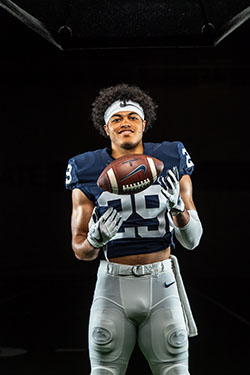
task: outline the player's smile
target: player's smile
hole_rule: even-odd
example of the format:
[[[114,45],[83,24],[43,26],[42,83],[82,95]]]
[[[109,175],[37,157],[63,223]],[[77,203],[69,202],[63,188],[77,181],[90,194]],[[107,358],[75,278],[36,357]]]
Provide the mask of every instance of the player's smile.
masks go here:
[[[131,129],[124,128],[124,129],[119,130],[118,133],[121,134],[125,135],[129,135],[135,132]]]

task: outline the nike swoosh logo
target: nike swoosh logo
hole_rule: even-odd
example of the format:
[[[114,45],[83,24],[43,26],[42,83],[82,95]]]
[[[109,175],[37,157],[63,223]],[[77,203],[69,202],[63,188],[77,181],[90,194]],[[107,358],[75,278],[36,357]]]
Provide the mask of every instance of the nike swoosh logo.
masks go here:
[[[128,175],[124,177],[121,181],[123,181],[137,173],[142,170],[144,174],[146,173],[147,169],[148,168],[144,165],[141,165],[139,166],[128,174]]]
[[[165,281],[164,286],[167,288],[174,284],[176,282],[174,281],[170,283],[166,283]]]

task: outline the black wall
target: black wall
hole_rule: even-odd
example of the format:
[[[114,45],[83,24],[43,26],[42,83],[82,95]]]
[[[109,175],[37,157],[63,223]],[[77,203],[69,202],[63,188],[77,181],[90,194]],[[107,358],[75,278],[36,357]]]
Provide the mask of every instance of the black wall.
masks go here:
[[[93,290],[98,261],[87,263],[77,261],[71,249],[70,217],[71,213],[71,194],[64,189],[64,176],[68,159],[72,156],[85,151],[108,146],[107,141],[98,134],[92,125],[90,117],[91,105],[100,88],[123,82],[139,85],[149,93],[159,105],[158,119],[153,129],[144,136],[146,141],[181,140],[189,151],[196,166],[193,176],[194,198],[204,229],[204,233],[199,247],[191,253],[177,245],[175,252],[179,259],[184,279],[194,292],[206,293],[246,318],[249,306],[244,294],[249,284],[249,220],[249,160],[250,74],[249,25],[245,24],[215,48],[192,49],[188,48],[114,50],[62,52],[8,16],[4,16],[9,26],[7,37],[5,28],[1,30],[0,64],[1,74],[0,90],[1,148],[1,242],[0,265],[3,299],[43,282],[59,280],[66,283],[83,283],[88,309]],[[245,286],[231,297],[228,288],[230,283]],[[81,338],[75,337],[71,342],[81,343]],[[210,288],[211,279],[217,288]]]
[[[70,193],[64,190],[64,175],[68,158],[76,154],[108,145],[107,141],[99,135],[93,127],[90,119],[91,105],[100,88],[121,82],[136,84],[148,91],[159,105],[158,120],[153,129],[145,135],[145,140],[155,141],[170,140],[182,140],[197,165],[193,176],[194,188],[194,198],[204,226],[204,234],[199,249],[192,253],[183,252],[188,265],[196,274],[209,277],[223,275],[229,277],[228,270],[237,255],[244,256],[245,239],[241,236],[245,231],[248,212],[247,206],[249,158],[248,143],[250,64],[249,49],[246,41],[248,28],[243,26],[216,48],[192,49],[161,49],[61,52],[22,25],[14,22],[16,31],[2,45],[1,60],[1,100],[2,160],[1,177],[3,224],[5,228],[3,239],[8,243],[8,251],[2,253],[4,272],[32,273],[36,270],[40,272],[76,273],[83,267],[74,258],[70,249],[70,229],[69,225],[71,206]],[[243,261],[241,268],[235,270],[238,276],[248,276],[248,265]]]

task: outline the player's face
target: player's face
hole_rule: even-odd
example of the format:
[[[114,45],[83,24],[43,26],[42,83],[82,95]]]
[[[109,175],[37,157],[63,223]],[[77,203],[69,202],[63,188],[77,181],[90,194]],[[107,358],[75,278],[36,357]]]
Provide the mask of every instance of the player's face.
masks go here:
[[[145,127],[146,121],[141,119],[141,118],[137,113],[128,111],[121,111],[113,115],[108,122],[108,124],[104,125],[104,128],[111,141],[112,148],[120,148],[128,150],[135,149],[137,146],[142,144],[142,140],[143,134]]]

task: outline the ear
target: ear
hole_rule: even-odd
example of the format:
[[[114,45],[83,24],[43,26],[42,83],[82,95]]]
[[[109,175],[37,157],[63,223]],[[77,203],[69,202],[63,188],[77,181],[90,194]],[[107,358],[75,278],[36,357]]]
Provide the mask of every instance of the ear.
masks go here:
[[[144,132],[146,125],[146,120],[144,120],[142,126],[143,132]]]
[[[108,137],[109,135],[109,131],[107,123],[106,125],[105,123],[103,127],[107,135]]]

